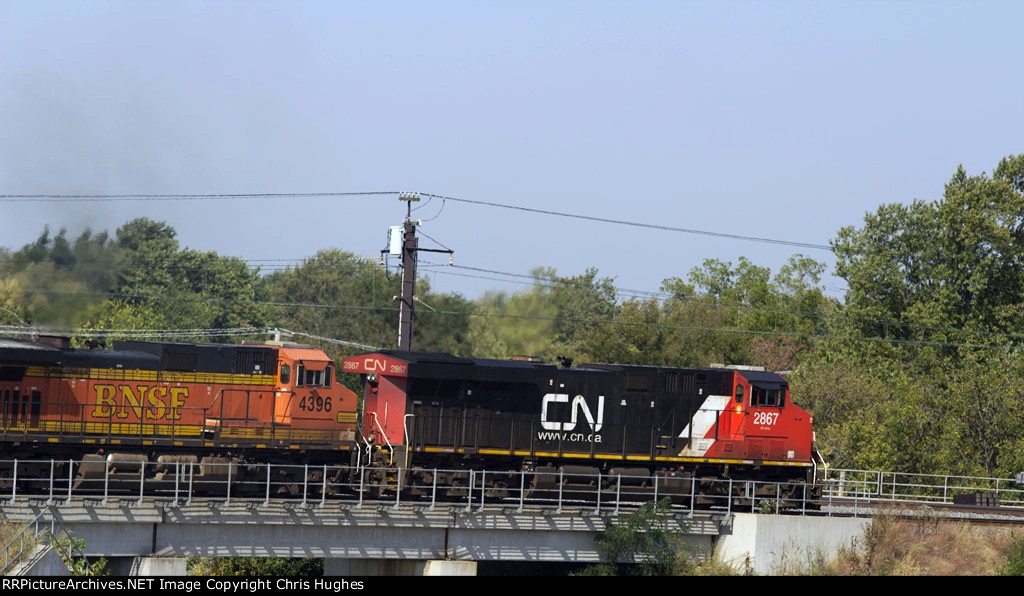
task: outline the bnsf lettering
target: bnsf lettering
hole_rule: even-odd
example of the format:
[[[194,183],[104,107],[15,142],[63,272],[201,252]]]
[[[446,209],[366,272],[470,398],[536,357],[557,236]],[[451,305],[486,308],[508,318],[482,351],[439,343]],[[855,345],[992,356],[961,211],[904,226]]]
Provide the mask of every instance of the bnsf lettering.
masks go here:
[[[174,387],[138,385],[134,387],[127,385],[96,384],[94,388],[96,396],[95,407],[91,415],[96,418],[115,418],[125,419],[133,415],[134,419],[159,420],[181,420],[180,408],[185,405],[185,400],[188,396],[188,387]]]

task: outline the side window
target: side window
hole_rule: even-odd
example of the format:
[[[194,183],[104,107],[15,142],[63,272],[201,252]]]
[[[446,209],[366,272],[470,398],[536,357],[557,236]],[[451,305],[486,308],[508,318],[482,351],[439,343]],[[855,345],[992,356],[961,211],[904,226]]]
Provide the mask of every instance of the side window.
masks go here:
[[[332,370],[332,366],[328,364],[325,370],[323,382],[325,387],[331,387]]]
[[[742,403],[744,394],[744,388],[741,384],[737,384],[735,390],[735,403]]]
[[[780,389],[769,389],[752,385],[751,396],[751,406],[761,406],[780,407],[783,405],[782,400],[782,395],[784,395],[784,388]]]
[[[280,370],[280,380],[281,384],[288,384],[290,381],[290,372],[291,370],[289,364],[282,364]]]
[[[305,384],[305,370],[303,365],[300,364],[297,366],[296,383],[297,386],[301,386]]]

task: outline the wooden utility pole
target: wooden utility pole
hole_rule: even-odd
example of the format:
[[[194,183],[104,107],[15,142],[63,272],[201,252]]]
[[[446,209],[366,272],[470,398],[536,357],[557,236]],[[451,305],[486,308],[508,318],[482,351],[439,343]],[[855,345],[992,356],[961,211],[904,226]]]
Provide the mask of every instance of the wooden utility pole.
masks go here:
[[[415,235],[415,223],[411,218],[411,203],[420,200],[417,195],[409,193],[401,193],[399,199],[407,202],[407,214],[403,226],[402,257],[402,270],[399,321],[398,349],[408,351],[412,349],[412,339],[414,310],[413,303],[415,292],[416,266],[416,252],[418,248],[418,240]]]
[[[407,214],[402,227],[402,241],[401,246],[402,270],[399,319],[398,350],[411,351],[413,331],[415,291],[417,253],[421,251],[446,253],[450,255],[454,252],[447,249],[443,250],[435,249],[419,249],[416,227],[420,222],[411,219],[411,204],[420,200],[417,193],[400,193],[399,199],[407,202]]]

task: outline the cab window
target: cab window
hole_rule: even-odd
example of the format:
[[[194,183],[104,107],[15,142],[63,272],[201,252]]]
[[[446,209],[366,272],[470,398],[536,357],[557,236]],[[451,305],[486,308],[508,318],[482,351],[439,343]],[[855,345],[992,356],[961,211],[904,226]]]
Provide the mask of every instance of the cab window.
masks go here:
[[[304,384],[311,386],[317,386],[321,385],[321,380],[323,371],[309,370],[305,370],[305,380]]]
[[[287,364],[282,364],[280,371],[280,384],[289,384],[290,380],[291,367]]]
[[[784,405],[785,386],[771,388],[752,385],[751,390],[751,406],[758,406],[781,407]]]

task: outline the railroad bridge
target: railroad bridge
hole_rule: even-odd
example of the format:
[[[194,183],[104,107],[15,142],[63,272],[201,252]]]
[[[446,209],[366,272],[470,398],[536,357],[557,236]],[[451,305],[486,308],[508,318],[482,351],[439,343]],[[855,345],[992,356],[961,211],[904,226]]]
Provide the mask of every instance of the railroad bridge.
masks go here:
[[[535,562],[596,563],[602,558],[594,540],[605,528],[622,523],[643,501],[624,494],[615,500],[574,501],[560,494],[541,505],[519,498],[486,501],[480,491],[470,490],[465,501],[402,500],[399,493],[391,500],[336,500],[310,491],[310,498],[233,498],[230,494],[200,497],[184,490],[171,495],[150,495],[141,482],[137,494],[78,495],[52,475],[49,484],[30,493],[0,490],[0,520],[27,525],[21,539],[34,533],[68,533],[85,541],[81,555],[107,558],[112,572],[123,575],[183,575],[186,557],[307,557],[324,559],[327,575],[378,575],[475,574],[477,562]],[[1024,505],[1024,491],[1011,479],[903,476],[874,472],[832,470],[824,476],[824,499],[784,515],[762,514],[752,504],[739,509],[730,500],[711,512],[677,504],[662,519],[665,529],[682,534],[694,553],[705,555],[713,551],[724,561],[760,574],[771,574],[785,560],[804,560],[810,555],[833,552],[863,534],[873,507],[881,503],[891,506],[914,500],[951,506],[964,495],[986,489],[1008,511],[1019,513]],[[10,574],[51,575],[66,572],[52,548],[39,548],[16,568],[7,564],[18,555],[17,538],[0,551],[0,571]]]
[[[106,556],[114,573],[172,575],[185,573],[185,557],[309,557],[325,559],[326,575],[425,574],[473,574],[478,561],[566,562],[595,563],[600,560],[594,536],[631,513],[625,509],[600,511],[590,508],[503,507],[496,505],[468,509],[463,506],[427,506],[366,503],[360,507],[328,502],[325,506],[278,501],[269,503],[196,501],[189,505],[149,499],[100,502],[84,500],[48,504],[45,499],[26,499],[2,506],[3,516],[10,521],[32,521],[61,528],[86,541],[82,553],[88,557]],[[695,551],[706,554],[716,545],[721,556],[750,561],[755,572],[768,573],[773,565],[772,552],[785,545],[832,549],[862,532],[866,519],[744,514],[675,513],[664,519],[668,530],[681,532]],[[43,563],[35,572],[48,575],[61,570]]]

